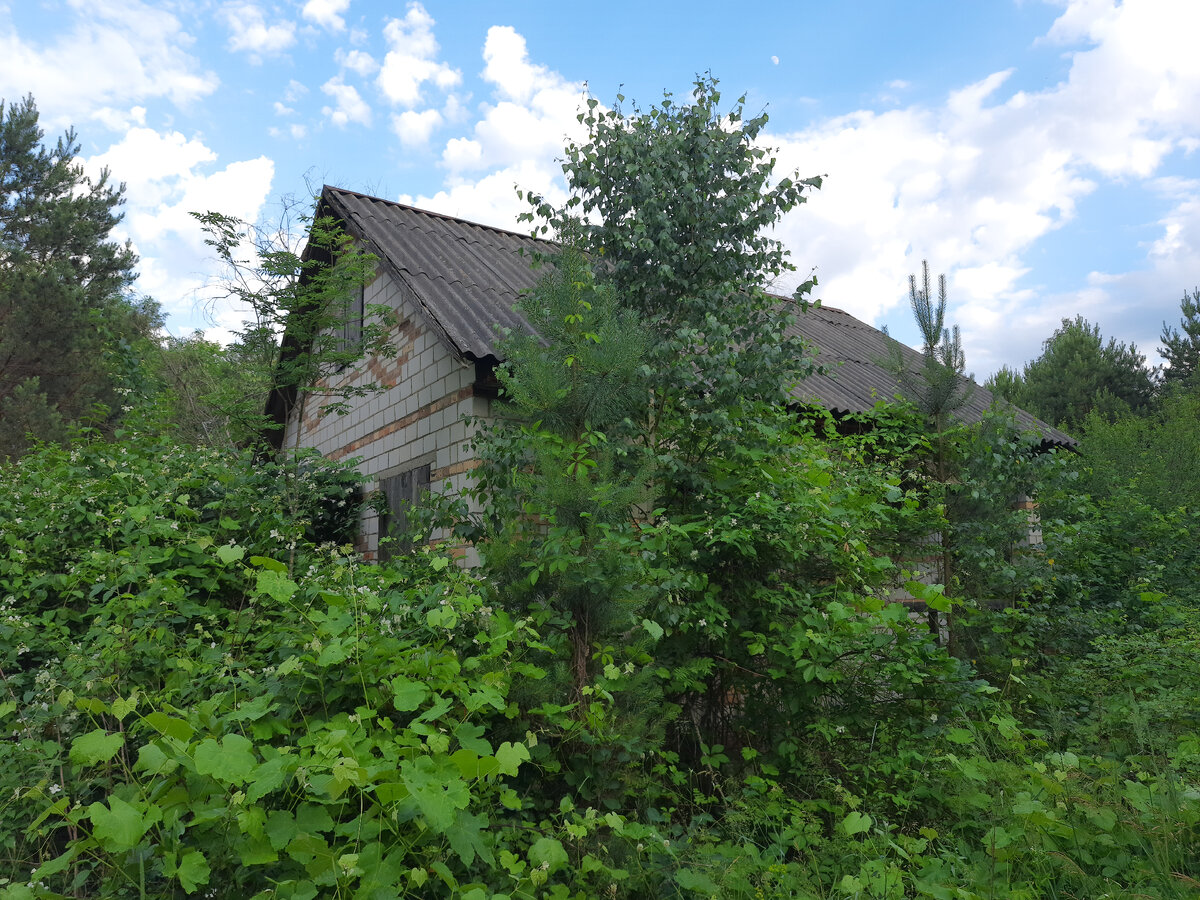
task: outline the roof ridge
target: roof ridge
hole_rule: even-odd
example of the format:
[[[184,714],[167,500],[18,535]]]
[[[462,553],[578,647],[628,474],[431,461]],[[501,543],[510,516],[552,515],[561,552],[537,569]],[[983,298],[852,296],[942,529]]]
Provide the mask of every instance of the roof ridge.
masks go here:
[[[553,245],[554,241],[544,238],[539,238],[527,233],[512,230],[442,213],[416,206],[349,189],[326,184],[322,190],[352,195],[363,199],[381,203],[442,220],[471,226],[502,234],[507,235],[542,244]]]

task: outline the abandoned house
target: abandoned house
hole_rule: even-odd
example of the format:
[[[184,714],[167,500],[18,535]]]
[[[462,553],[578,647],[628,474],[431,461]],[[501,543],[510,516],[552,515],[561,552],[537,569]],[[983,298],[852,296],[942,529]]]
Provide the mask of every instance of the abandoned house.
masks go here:
[[[365,366],[336,377],[374,382],[384,388],[354,401],[348,414],[321,415],[320,402],[296,403],[295,390],[275,389],[268,403],[268,412],[280,427],[274,434],[279,446],[314,448],[332,459],[358,458],[358,468],[385,497],[397,517],[424,492],[449,482],[453,490],[465,488],[475,461],[469,448],[470,429],[463,417],[488,418],[496,394],[497,328],[520,328],[522,321],[512,304],[537,281],[526,253],[544,245],[537,239],[346,190],[325,186],[318,210],[340,220],[347,232],[379,258],[377,272],[357,301],[359,320],[346,326],[352,332],[369,305],[386,304],[397,312],[396,356],[369,360]],[[798,402],[820,404],[838,415],[864,412],[900,391],[896,377],[881,364],[895,345],[884,333],[835,308],[818,307],[801,316],[794,328],[817,349],[817,359],[829,372],[808,377],[795,392]],[[1019,410],[1015,412],[1020,426],[1042,433],[1044,447],[1075,445],[1071,437]],[[978,421],[993,401],[990,392],[976,385],[956,417],[967,422]],[[369,512],[361,523],[360,548],[371,558],[378,552],[380,517]],[[905,362],[919,368],[921,355],[903,347]]]

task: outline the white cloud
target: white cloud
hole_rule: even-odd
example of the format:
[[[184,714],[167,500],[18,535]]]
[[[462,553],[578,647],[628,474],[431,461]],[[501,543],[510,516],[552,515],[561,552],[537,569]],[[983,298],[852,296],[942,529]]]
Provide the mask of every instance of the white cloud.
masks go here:
[[[160,132],[140,127],[131,129],[119,142],[84,162],[85,170],[94,175],[108,165],[114,180],[126,182],[126,215],[118,230],[131,240],[140,257],[137,291],[155,297],[184,327],[201,327],[205,323],[196,307],[198,293],[214,270],[209,248],[204,245],[202,230],[189,212],[213,210],[254,222],[262,211],[274,176],[274,162],[266,157],[231,163],[218,170],[209,172],[218,155],[197,138],[188,138],[176,131]]]
[[[90,117],[101,124],[110,131],[119,132],[125,131],[135,125],[145,125],[146,110],[143,106],[135,106],[127,110],[115,109],[111,107],[102,107],[92,112]]]
[[[442,161],[447,168],[454,172],[478,169],[484,167],[482,144],[477,141],[465,138],[452,138],[447,143],[443,152]]]
[[[442,90],[447,90],[461,83],[461,73],[436,59],[439,47],[432,31],[435,21],[420,3],[414,0],[408,4],[406,15],[402,18],[388,20],[384,32],[389,47],[377,80],[379,87],[392,104],[410,108],[417,106],[422,101],[422,88],[429,81]]]
[[[308,89],[304,84],[294,79],[290,79],[284,94],[284,101],[287,103],[294,103],[309,93]]]
[[[546,84],[562,81],[557,75],[550,72],[545,66],[532,64],[529,60],[526,39],[509,26],[492,26],[488,31],[483,52],[485,63],[483,78],[497,87],[500,96],[518,103],[526,103],[531,100],[535,91]]]
[[[529,60],[525,39],[508,26],[494,26],[488,31],[483,51],[485,63],[483,78],[494,86],[498,102],[483,105],[471,138],[455,138],[448,142],[442,156],[443,165],[457,178],[468,172],[514,165],[526,160],[550,162],[559,154],[568,138],[580,139],[585,131],[576,118],[584,96],[584,84],[565,81],[560,74]]]
[[[230,51],[249,53],[252,62],[260,63],[263,56],[277,55],[295,44],[295,23],[286,20],[269,25],[262,10],[252,2],[235,2],[224,4],[221,13],[230,32],[228,44]]]
[[[322,86],[322,92],[334,98],[336,107],[323,107],[323,113],[336,125],[343,128],[351,122],[370,126],[372,117],[371,109],[361,97],[355,87],[345,84],[341,75],[333,77]]]
[[[379,64],[369,53],[359,50],[344,51],[340,48],[335,51],[335,60],[342,68],[350,70],[362,77],[368,77],[379,69]]]
[[[778,56],[772,54],[771,59],[772,64],[778,66],[780,61]]]
[[[1049,35],[1060,44],[1086,40],[1090,46],[1073,52],[1068,78],[1040,92],[1002,93],[1010,72],[998,72],[954,92],[939,107],[855,112],[767,142],[780,144],[780,171],[798,167],[802,175],[828,173],[826,187],[781,223],[777,234],[800,253],[796,261],[803,271],[817,263],[823,300],[872,321],[904,304],[908,276],[926,256],[935,269],[951,275],[951,315],[963,325],[970,367],[986,374],[1006,359],[1032,357],[1061,317],[1110,305],[1114,324],[1101,323],[1107,335],[1123,322],[1142,345],[1162,323],[1158,311],[1136,323],[1137,291],[1200,271],[1200,206],[1181,198],[1160,224],[1162,237],[1146,250],[1145,272],[1113,276],[1098,273],[1077,291],[1049,295],[1036,286],[1022,286],[1030,268],[1024,257],[1040,238],[1072,221],[1077,203],[1101,182],[1142,180],[1154,174],[1171,151],[1188,147],[1200,134],[1200,58],[1184,35],[1200,33],[1200,6],[1190,1],[1121,5],[1085,1],[1068,3]]]
[[[276,115],[281,116],[287,116],[294,115],[296,111],[295,109],[284,105],[283,103],[277,101],[273,103],[273,108]]]
[[[445,121],[455,123],[464,121],[468,117],[469,113],[464,101],[456,93],[450,93],[446,98],[445,102],[441,111]]]
[[[303,18],[333,32],[345,30],[345,21],[343,16],[349,5],[350,0],[307,0],[301,11]]]
[[[528,233],[529,227],[518,222],[518,215],[528,210],[528,204],[517,199],[516,186],[540,193],[556,206],[566,202],[567,195],[562,182],[560,168],[549,161],[526,160],[489,174],[478,180],[458,182],[431,196],[402,195],[399,200],[405,203],[492,226]]]
[[[70,0],[66,8],[59,11],[63,21],[56,37],[43,43],[22,37],[5,6],[0,5],[0,97],[19,97],[32,92],[43,114],[42,125],[49,130],[80,122],[99,111],[98,120],[107,125],[112,111],[160,97],[183,107],[216,90],[218,79],[212,71],[205,71],[189,50],[192,40],[176,16],[137,0]]]
[[[200,164],[211,163],[217,159],[216,153],[197,139],[188,139],[178,131],[162,133],[146,127],[136,127],[129,130],[122,140],[87,161],[88,169],[94,171],[107,166],[118,180],[125,182],[131,199],[136,198],[137,207],[157,207],[174,190],[175,180],[189,176]]]
[[[436,109],[428,109],[420,112],[409,110],[392,117],[393,129],[401,141],[406,146],[415,148],[427,145],[434,130],[441,126],[443,121],[442,116]]]

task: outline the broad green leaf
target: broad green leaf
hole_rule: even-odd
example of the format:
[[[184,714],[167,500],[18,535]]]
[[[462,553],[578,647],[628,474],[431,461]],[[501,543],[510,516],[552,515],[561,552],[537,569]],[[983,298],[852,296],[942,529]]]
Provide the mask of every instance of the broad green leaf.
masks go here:
[[[215,552],[220,561],[227,565],[232,562],[243,560],[246,551],[243,547],[229,544],[225,544],[217,547]]]
[[[869,816],[857,811],[853,811],[842,821],[842,827],[846,834],[851,836],[868,831],[872,825],[872,820]]]
[[[137,846],[150,825],[136,808],[117,797],[112,796],[108,806],[98,802],[88,807],[88,815],[93,823],[93,837],[109,852],[122,852],[130,850]]]
[[[493,751],[490,743],[483,737],[485,730],[483,726],[474,724],[463,720],[454,730],[453,735],[462,747],[480,755],[491,755]]]
[[[394,704],[397,711],[408,712],[418,709],[428,694],[428,689],[425,684],[412,680],[405,676],[399,676],[392,680],[391,686],[394,696]]]
[[[449,757],[464,778],[469,779],[485,778],[493,776],[499,772],[499,764],[492,755],[482,756],[469,749],[463,747]]]
[[[282,786],[288,767],[294,761],[286,756],[277,756],[255,767],[248,779],[247,798],[251,803],[257,802],[260,798]]]
[[[239,784],[244,782],[257,764],[252,742],[239,734],[227,734],[218,742],[210,737],[205,739],[195,748],[194,757],[197,772],[202,775],[209,775],[224,783]]]
[[[283,604],[290,600],[298,589],[298,585],[283,573],[272,569],[268,569],[257,574],[256,587],[258,593],[268,595],[277,602]]]
[[[43,864],[34,871],[30,877],[30,881],[37,882],[63,871],[71,864],[80,848],[80,844],[76,843],[70,846],[66,852]]]
[[[119,697],[111,703],[111,714],[120,721],[129,713],[135,710],[137,706],[139,697],[136,690],[130,694],[129,699],[123,699]]]
[[[445,833],[451,848],[458,854],[464,865],[471,866],[476,856],[490,865],[495,862],[483,836],[487,832],[488,820],[485,816],[476,816],[463,811]]]
[[[177,762],[169,757],[157,744],[152,742],[145,745],[139,750],[138,758],[134,766],[135,771],[143,771],[150,775],[164,775],[174,770],[178,766]]]
[[[281,562],[270,558],[259,556],[252,556],[249,561],[253,565],[267,570],[286,575],[287,571],[287,566]]]
[[[681,868],[674,874],[674,879],[683,889],[705,894],[710,897],[717,895],[719,891],[718,886],[702,873],[690,868]]]
[[[234,712],[230,714],[229,718],[235,721],[256,720],[267,714],[271,709],[274,703],[274,698],[269,694],[263,694],[251,700],[240,704]]]
[[[990,851],[994,849],[1000,849],[1005,847],[1012,843],[1012,836],[1003,828],[999,826],[993,826],[983,838],[983,843],[986,849]]]
[[[334,822],[326,808],[321,805],[303,803],[296,810],[295,819],[297,830],[302,833],[310,833],[314,834],[331,831],[334,826]]]
[[[955,727],[947,730],[947,738],[954,743],[966,745],[974,743],[974,733],[968,729]]]
[[[545,864],[550,872],[556,871],[567,864],[569,858],[561,842],[554,838],[548,837],[543,837],[535,841],[529,850],[528,855],[531,865],[536,868]]]
[[[169,716],[162,712],[156,711],[145,715],[144,721],[164,736],[171,737],[182,742],[190,741],[195,732],[194,728],[185,720]]]
[[[470,801],[470,793],[465,782],[457,774],[445,769],[439,769],[429,757],[421,757],[414,763],[407,762],[401,766],[402,779],[429,826],[438,833],[443,833],[453,824],[458,810],[465,809]]]
[[[310,900],[314,900],[319,894],[318,888],[308,879],[289,883],[281,883],[277,890],[271,894],[271,900]]]
[[[649,619],[642,619],[642,626],[656,641],[662,638],[664,631],[663,627],[659,624]]]
[[[264,829],[265,834],[269,839],[273,848],[277,850],[281,850],[300,833],[300,829],[292,813],[285,810],[272,810]]]
[[[80,765],[92,765],[112,759],[124,744],[124,736],[119,733],[109,733],[102,729],[97,729],[80,736],[73,741],[69,753],[70,762]]]
[[[257,838],[246,836],[236,846],[240,862],[244,866],[267,865],[277,861],[279,857],[269,838],[265,836]]]
[[[516,775],[521,763],[530,759],[529,750],[521,743],[503,742],[497,750],[495,756],[500,768],[500,773],[508,775]]]
[[[346,660],[349,655],[349,651],[340,639],[335,639],[323,648],[317,660],[318,665],[326,668],[332,666],[338,665]]]
[[[175,873],[185,891],[190,894],[195,892],[199,886],[208,884],[211,872],[209,865],[202,852],[194,850],[185,853],[180,861]]]

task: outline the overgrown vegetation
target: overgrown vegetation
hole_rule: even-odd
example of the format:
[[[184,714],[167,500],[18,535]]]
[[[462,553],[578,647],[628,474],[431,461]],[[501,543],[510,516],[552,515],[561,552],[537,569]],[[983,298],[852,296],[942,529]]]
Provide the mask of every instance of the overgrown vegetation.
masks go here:
[[[793,348],[781,339],[789,316],[754,285],[786,263],[770,242],[724,241],[723,215],[766,223],[799,198],[799,179],[768,193],[769,159],[753,141],[763,121],[721,108],[715,82],[702,79],[690,103],[661,102],[651,114],[584,113],[591,139],[566,155],[578,205],[548,214],[567,243],[522,308],[540,338],[512,336],[502,381],[508,414],[479,441],[481,517],[456,522],[484,557],[480,570],[459,569],[448,548],[421,548],[380,566],[363,563],[350,547],[362,497],[353,471],[300,454],[270,464],[227,445],[241,418],[197,418],[193,446],[162,425],[190,412],[162,410],[166,370],[130,378],[123,427],[40,448],[0,467],[0,727],[0,897],[469,898],[1192,898],[1200,891],[1200,610],[1195,584],[1198,538],[1195,395],[1183,387],[1149,419],[1086,418],[1080,454],[1043,454],[1000,413],[971,429],[944,422],[934,433],[919,408],[887,402],[852,423],[784,407],[787,385],[768,376]],[[734,173],[721,208],[688,207],[687,231],[724,249],[713,269],[669,229],[671,209],[640,215],[700,173]],[[903,569],[935,529],[955,556],[949,584],[924,586]],[[899,584],[956,621],[954,654],[890,596]],[[222,352],[198,341],[179,356],[213,377],[173,380],[218,398]],[[1023,548],[1028,513],[1009,504],[1020,493],[1040,497],[1043,545]],[[601,211],[612,226],[592,229],[573,217],[573,209]],[[608,160],[636,161],[630,182],[611,174]],[[356,283],[353,277],[329,291],[333,310]],[[809,362],[792,357],[781,371],[802,378]],[[955,478],[930,479],[936,458]],[[231,242],[238,224],[213,220]]]

